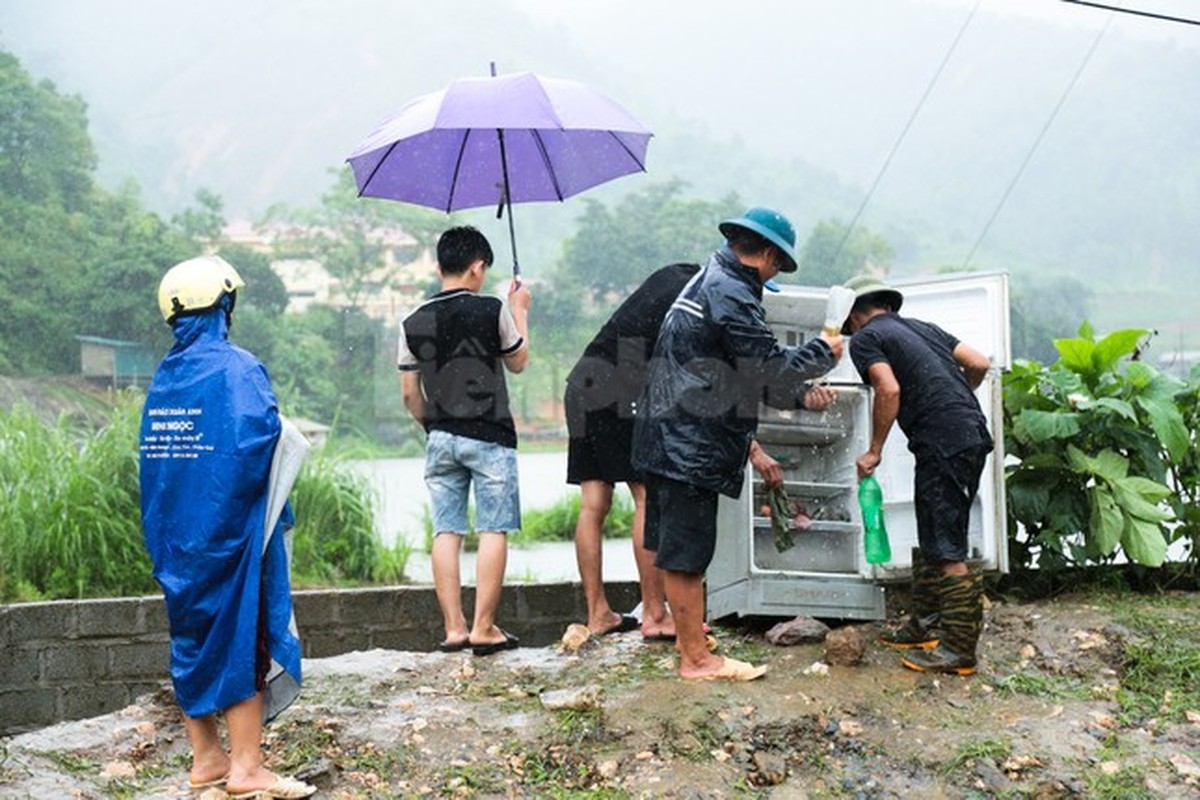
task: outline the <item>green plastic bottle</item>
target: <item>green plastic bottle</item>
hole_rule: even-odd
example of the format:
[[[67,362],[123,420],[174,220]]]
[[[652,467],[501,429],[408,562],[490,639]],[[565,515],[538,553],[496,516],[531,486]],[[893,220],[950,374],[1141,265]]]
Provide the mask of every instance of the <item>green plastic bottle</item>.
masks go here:
[[[890,546],[884,520],[883,497],[881,488],[873,475],[868,475],[859,482],[858,495],[864,529],[864,547],[867,562],[872,565],[887,563],[891,558]]]

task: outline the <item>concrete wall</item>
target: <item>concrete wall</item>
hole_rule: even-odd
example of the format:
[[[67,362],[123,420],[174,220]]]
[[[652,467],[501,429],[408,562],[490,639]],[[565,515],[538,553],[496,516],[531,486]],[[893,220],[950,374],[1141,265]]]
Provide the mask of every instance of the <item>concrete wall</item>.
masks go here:
[[[160,597],[49,602],[0,606],[0,736],[63,721],[101,715],[124,707],[141,694],[159,689],[168,678],[169,640],[165,607]],[[432,587],[389,587],[347,590],[295,591],[295,612],[306,658],[323,658],[357,650],[382,649],[430,651],[442,637],[441,617]],[[500,624],[530,646],[543,646],[558,640],[568,623],[586,621],[586,607],[578,584],[517,584],[505,587],[499,614]],[[639,601],[636,583],[610,584],[607,595],[616,608],[631,608]],[[469,612],[474,592],[468,588],[464,598]]]

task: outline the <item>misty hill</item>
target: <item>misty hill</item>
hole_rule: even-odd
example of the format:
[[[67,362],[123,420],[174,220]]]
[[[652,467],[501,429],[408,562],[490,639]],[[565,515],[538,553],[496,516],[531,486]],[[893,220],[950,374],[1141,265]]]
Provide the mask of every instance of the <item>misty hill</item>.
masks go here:
[[[970,4],[908,0],[752,4],[737,14],[723,2],[657,3],[519,0],[424,3],[389,0],[160,3],[153,0],[9,0],[0,7],[0,44],[21,58],[28,71],[86,99],[103,180],[112,185],[133,177],[149,207],[168,214],[187,206],[201,185],[223,196],[228,218],[256,217],[272,204],[313,205],[357,141],[406,100],[461,76],[486,74],[489,60],[505,72],[527,69],[589,83],[618,99],[655,131],[647,174],[622,180],[586,195],[602,200],[671,176],[683,177],[697,194],[716,197],[735,190],[747,202],[778,205],[799,220],[802,234],[821,218],[852,219],[872,183],[880,181],[859,222],[893,242],[898,272],[964,267],[1075,275],[1087,281],[1108,324],[1160,325],[1174,337],[1200,336],[1185,309],[1195,304],[1200,273],[1200,152],[1193,146],[1200,120],[1200,28],[1165,39],[1117,15],[1100,35],[1104,15],[1079,8],[1079,24],[1005,13],[1001,3],[987,3],[972,17]],[[582,206],[577,200],[516,210],[526,262],[552,259]]]

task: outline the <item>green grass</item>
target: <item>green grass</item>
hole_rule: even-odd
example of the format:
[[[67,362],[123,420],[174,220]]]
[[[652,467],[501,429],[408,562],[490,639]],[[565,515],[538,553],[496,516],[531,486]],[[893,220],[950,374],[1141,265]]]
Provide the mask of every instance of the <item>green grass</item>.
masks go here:
[[[986,738],[964,742],[958,747],[953,755],[942,768],[942,773],[948,775],[977,759],[987,758],[997,762],[1001,762],[1012,754],[1012,746],[1007,740],[992,738]]]
[[[55,424],[46,424],[29,408],[18,407],[0,417],[0,514],[0,603],[72,598],[137,596],[158,593],[141,527],[138,448],[142,396],[129,391],[118,396],[106,422],[97,427],[87,417],[63,415]],[[316,454],[305,465],[290,498],[299,523],[294,532],[294,578],[299,585],[353,585],[400,582],[409,553],[408,545],[385,549],[375,533],[374,500],[365,484],[342,459]]]
[[[1088,690],[1081,681],[1067,677],[1028,672],[1017,672],[995,680],[991,683],[998,691],[1013,695],[1024,695],[1049,699],[1065,699],[1069,698],[1084,699],[1089,696]]]
[[[1123,593],[1102,595],[1100,602],[1109,607],[1117,621],[1134,633],[1122,642],[1124,669],[1117,697],[1124,723],[1148,720],[1181,721],[1186,710],[1200,708],[1200,617],[1196,612],[1197,599],[1193,593],[1146,595]]]

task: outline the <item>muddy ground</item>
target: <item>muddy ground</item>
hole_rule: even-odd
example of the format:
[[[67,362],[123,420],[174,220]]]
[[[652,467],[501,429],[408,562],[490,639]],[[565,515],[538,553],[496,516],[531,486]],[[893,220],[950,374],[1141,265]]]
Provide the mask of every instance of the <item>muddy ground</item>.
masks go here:
[[[683,683],[673,678],[671,646],[644,644],[637,632],[592,639],[575,655],[548,648],[525,648],[485,658],[454,654],[372,651],[307,662],[302,698],[268,730],[271,765],[317,784],[328,798],[452,797],[919,798],[1200,797],[1200,714],[1193,685],[1179,684],[1178,660],[1200,651],[1200,600],[1194,592],[1144,597],[1090,590],[1036,603],[993,598],[986,612],[979,673],[971,678],[925,676],[900,668],[896,654],[874,641],[877,625],[860,626],[869,643],[859,666],[823,668],[824,645],[771,646],[761,636],[765,625],[716,628],[722,652],[771,666],[766,679],[748,684]],[[0,798],[170,798],[186,796],[187,743],[168,688],[117,713],[0,740]],[[1170,661],[1160,687],[1145,679],[1156,650]]]

